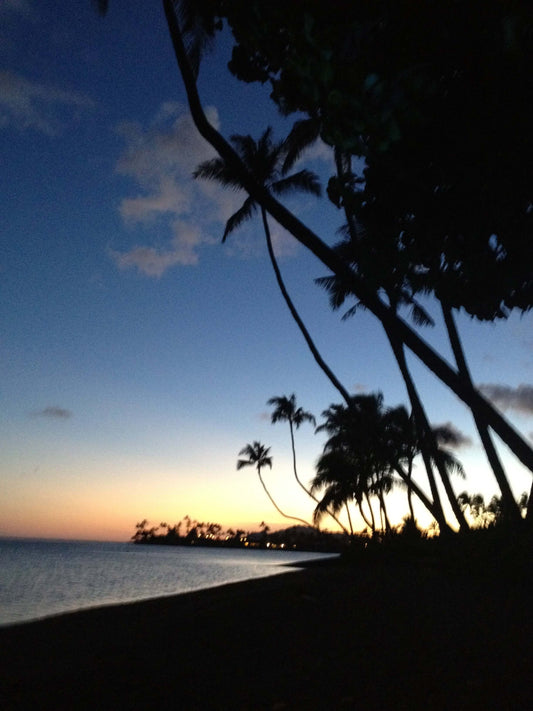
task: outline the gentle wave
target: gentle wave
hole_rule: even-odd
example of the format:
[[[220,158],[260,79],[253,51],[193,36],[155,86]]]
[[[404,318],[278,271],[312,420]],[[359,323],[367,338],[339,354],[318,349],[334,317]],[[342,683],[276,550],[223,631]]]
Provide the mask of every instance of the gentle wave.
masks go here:
[[[106,543],[18,539],[20,540],[0,540],[0,625],[11,624],[90,607],[127,602],[182,593],[239,581],[279,574],[291,570],[290,565],[307,560],[328,557],[322,554],[286,551],[151,546],[140,546],[127,543]]]

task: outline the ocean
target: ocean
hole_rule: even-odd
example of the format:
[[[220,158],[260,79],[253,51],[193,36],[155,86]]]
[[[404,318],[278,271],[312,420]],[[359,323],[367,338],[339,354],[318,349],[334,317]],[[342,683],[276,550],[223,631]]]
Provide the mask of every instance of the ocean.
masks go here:
[[[123,543],[21,539],[0,539],[0,625],[14,624],[79,609],[172,595],[249,579],[264,577],[290,571],[292,563],[327,557],[323,554],[287,551],[135,545],[131,543]]]

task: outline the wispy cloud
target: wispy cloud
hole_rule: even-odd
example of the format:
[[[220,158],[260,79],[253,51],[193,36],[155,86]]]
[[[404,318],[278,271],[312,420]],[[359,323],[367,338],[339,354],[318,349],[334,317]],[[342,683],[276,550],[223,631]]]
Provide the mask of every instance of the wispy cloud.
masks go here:
[[[213,156],[213,149],[198,133],[189,114],[185,113],[179,104],[167,101],[160,109],[149,126],[145,129],[138,123],[123,123],[117,130],[126,143],[125,150],[115,166],[118,173],[132,178],[142,191],[137,196],[125,198],[120,205],[121,216],[127,221],[138,222],[151,220],[163,213],[178,216],[190,212],[194,193],[191,175],[198,163]],[[207,111],[211,122],[218,127],[218,113],[212,107]]]
[[[509,386],[498,384],[481,384],[479,389],[490,401],[503,410],[511,410],[523,414],[533,414],[533,385],[527,384],[521,384],[514,388]]]
[[[65,408],[58,406],[47,406],[42,409],[31,413],[33,417],[41,417],[55,419],[68,419],[72,416],[72,412]]]
[[[184,111],[181,105],[174,102],[165,102],[147,127],[137,123],[124,123],[117,129],[126,144],[116,166],[116,172],[133,180],[137,190],[136,194],[124,198],[119,205],[119,211],[125,223],[132,227],[138,225],[146,229],[157,224],[159,244],[138,244],[126,251],[109,250],[111,255],[120,269],[134,268],[149,277],[159,277],[172,267],[197,264],[199,259],[199,247],[219,241],[217,232],[212,236],[214,223],[224,222],[235,209],[235,194],[227,194],[218,186],[193,180],[192,173],[199,163],[214,156],[213,150],[198,133],[189,114]],[[216,109],[208,108],[206,112],[211,123],[218,127],[219,122]],[[166,244],[161,245],[160,234],[165,230],[169,233]]]
[[[120,269],[136,268],[140,272],[152,277],[159,277],[170,268],[179,265],[194,265],[198,263],[198,256],[197,249],[200,244],[206,242],[207,238],[202,236],[199,228],[177,220],[173,225],[175,234],[166,248],[142,246],[136,246],[126,252],[111,251],[111,255]]]
[[[67,109],[70,113],[88,109],[94,106],[94,102],[88,97],[78,92],[64,90],[60,88],[30,80],[19,74],[6,70],[0,70],[0,127],[5,126],[13,127],[20,130],[31,129],[49,136],[54,136],[61,132],[65,122],[64,113]]]

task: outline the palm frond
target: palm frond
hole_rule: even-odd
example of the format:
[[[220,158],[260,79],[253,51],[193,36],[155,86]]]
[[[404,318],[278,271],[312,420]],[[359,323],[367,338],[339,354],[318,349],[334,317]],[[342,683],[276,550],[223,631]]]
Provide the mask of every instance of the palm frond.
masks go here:
[[[448,472],[456,475],[463,479],[466,479],[466,474],[463,466],[461,462],[451,453],[445,450],[441,449],[439,451],[439,456],[445,467]]]
[[[416,301],[412,301],[412,303],[410,315],[415,325],[424,327],[429,326],[433,327],[435,325],[434,321],[425,309]]]
[[[257,205],[251,197],[248,197],[239,210],[232,215],[228,220],[226,224],[222,240],[223,244],[224,243],[228,235],[249,219],[250,219],[257,207]]]
[[[355,304],[355,305],[351,307],[342,315],[341,320],[345,321],[354,316],[358,310],[363,309],[365,308],[361,302],[359,302]]]
[[[305,422],[308,422],[316,426],[316,419],[312,413],[305,411],[300,406],[294,413],[292,419],[293,423],[297,429]]]
[[[173,0],[173,5],[182,36],[184,46],[195,78],[198,76],[201,60],[205,53],[212,48],[214,33],[218,27],[205,4],[196,0]]]
[[[298,190],[312,194],[318,197],[322,195],[321,185],[318,176],[313,172],[305,169],[271,184],[271,191],[278,195],[282,195],[294,190]]]
[[[330,306],[334,310],[338,310],[344,303],[347,298],[352,295],[351,289],[347,286],[336,276],[332,275],[328,276],[316,278],[315,283],[324,289],[329,295]]]
[[[250,169],[254,161],[254,158],[258,150],[256,141],[249,135],[243,135],[235,134],[230,137],[230,140],[241,159],[247,168]]]
[[[199,164],[193,172],[193,176],[196,180],[197,178],[219,182],[222,186],[232,188],[238,190],[242,189],[241,183],[238,177],[234,175],[225,162],[219,158],[213,158]]]
[[[320,134],[320,120],[313,118],[308,118],[296,122],[284,142],[285,158],[282,168],[282,174],[287,173],[301,156],[304,151],[317,140]]]
[[[345,502],[339,498],[336,491],[335,492],[334,487],[329,487],[322,498],[318,503],[313,512],[313,521],[315,524],[319,524],[324,515],[330,511],[336,515],[341,509]]]

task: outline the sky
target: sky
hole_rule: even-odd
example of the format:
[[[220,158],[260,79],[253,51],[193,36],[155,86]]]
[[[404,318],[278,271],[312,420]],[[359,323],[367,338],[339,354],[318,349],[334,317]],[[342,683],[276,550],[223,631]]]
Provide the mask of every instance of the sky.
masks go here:
[[[244,195],[192,177],[194,167],[215,154],[193,129],[160,2],[113,0],[106,18],[99,17],[89,0],[0,0],[0,237],[0,535],[128,541],[139,520],[176,522],[185,516],[253,531],[264,521],[274,529],[289,524],[273,509],[252,468],[235,469],[240,448],[257,439],[272,449],[273,466],[263,477],[282,510],[310,521],[313,504],[293,479],[288,425],[270,423],[269,397],[296,394],[298,404],[316,416],[341,399],[314,362],[278,291],[258,217],[220,244],[225,222],[242,203]],[[408,404],[405,390],[379,323],[367,312],[343,322],[314,281],[328,271],[273,222],[274,245],[287,287],[322,354],[351,393],[383,392],[386,405]],[[459,314],[458,322],[473,378],[529,441],[533,437],[533,336],[531,315],[514,314],[505,322],[484,325]],[[227,70],[229,43],[225,36],[203,63],[198,85],[209,119],[227,137],[237,133],[258,137],[270,124],[281,139],[291,127],[268,101],[268,87],[236,83]],[[451,423],[463,436],[457,454],[468,472],[466,481],[454,480],[455,491],[498,493],[467,409],[412,357],[409,361],[433,424]],[[303,196],[286,203],[329,244],[337,242],[341,216],[327,200]],[[308,483],[325,439],[306,423],[296,433],[299,475]],[[530,487],[531,477],[502,445],[500,451],[516,496]],[[422,334],[445,358],[452,359],[435,303],[426,302],[437,323]],[[307,156],[304,165],[326,178],[332,172],[329,150],[319,143]],[[396,491],[390,504],[397,521],[407,512],[405,491]],[[414,476],[428,490],[420,464]]]

